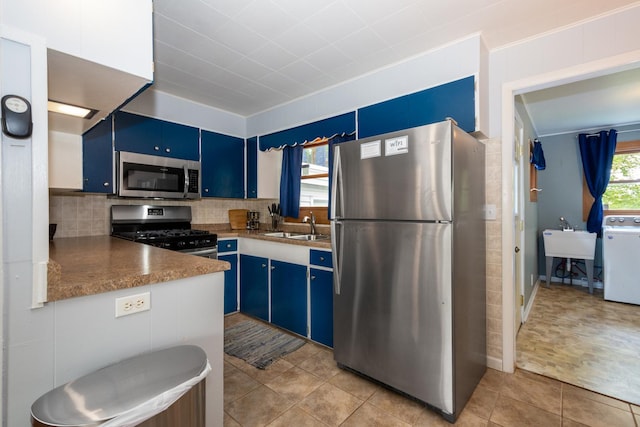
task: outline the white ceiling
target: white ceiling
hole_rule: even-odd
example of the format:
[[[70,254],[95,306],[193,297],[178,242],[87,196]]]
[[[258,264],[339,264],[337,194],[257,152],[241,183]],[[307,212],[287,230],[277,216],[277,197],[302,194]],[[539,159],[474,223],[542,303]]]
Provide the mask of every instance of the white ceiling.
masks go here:
[[[245,116],[254,114],[426,51],[477,32],[481,32],[489,50],[634,3],[629,0],[450,0],[442,1],[410,0],[154,0],[155,82],[153,87],[157,90]]]
[[[607,129],[608,127],[640,123],[640,69],[636,68],[611,74],[524,94],[522,98],[537,134],[540,137],[589,130]]]
[[[310,94],[481,31],[488,48],[492,49],[636,3],[628,0],[332,0],[154,0],[154,84],[146,92],[157,90],[246,117]],[[578,83],[564,89],[555,88],[524,96],[535,126],[541,134],[588,128],[596,115],[600,121],[617,121],[621,117],[639,117],[640,91],[631,89],[634,78],[625,77],[627,86],[621,88],[619,79],[605,78]],[[49,69],[50,98],[95,108],[112,96],[103,96],[105,92],[122,90],[123,85],[107,77],[101,80],[92,77],[86,83],[77,77],[79,66],[65,66],[64,61],[57,60]],[[50,129],[80,134],[94,124],[87,121],[70,123],[50,112]],[[609,105],[631,114],[622,116],[609,107],[607,116],[592,108],[591,96],[597,95],[601,106],[604,92]],[[558,110],[572,113],[571,120],[558,120]],[[102,93],[100,101],[86,99],[93,92]],[[97,83],[101,86],[97,92],[90,88]],[[80,96],[71,96],[69,92],[78,92]]]

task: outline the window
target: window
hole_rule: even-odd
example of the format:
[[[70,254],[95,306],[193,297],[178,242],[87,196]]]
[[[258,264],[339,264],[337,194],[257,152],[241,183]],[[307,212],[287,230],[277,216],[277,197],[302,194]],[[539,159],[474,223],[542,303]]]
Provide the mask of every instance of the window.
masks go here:
[[[304,146],[302,163],[301,180],[301,186],[300,207],[328,207],[329,181],[328,173],[329,161],[329,151],[328,140],[326,139],[318,139],[311,143]]]
[[[640,214],[640,141],[629,141],[625,142],[618,142],[612,163],[612,167],[609,184],[603,197],[604,215],[625,214]],[[583,219],[586,220],[593,201],[585,182],[583,178]]]

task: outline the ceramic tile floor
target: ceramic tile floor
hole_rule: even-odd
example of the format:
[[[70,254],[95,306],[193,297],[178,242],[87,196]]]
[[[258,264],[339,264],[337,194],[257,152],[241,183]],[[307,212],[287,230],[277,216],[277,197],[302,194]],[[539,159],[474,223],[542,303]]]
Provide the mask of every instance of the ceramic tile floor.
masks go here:
[[[450,426],[442,417],[418,404],[337,367],[329,349],[308,342],[298,350],[277,361],[265,370],[259,370],[234,357],[225,354],[224,373],[224,427],[246,426],[319,426]],[[640,406],[635,406],[548,378],[520,370],[510,375],[489,368],[455,425],[476,427],[577,426],[637,427],[640,420]],[[224,318],[227,326],[244,319],[243,315],[235,314]]]
[[[604,300],[602,291],[595,290],[591,296],[585,288],[554,284],[550,288],[539,287],[528,321],[520,329],[517,339],[517,367],[600,393],[640,405],[640,306],[614,302]]]

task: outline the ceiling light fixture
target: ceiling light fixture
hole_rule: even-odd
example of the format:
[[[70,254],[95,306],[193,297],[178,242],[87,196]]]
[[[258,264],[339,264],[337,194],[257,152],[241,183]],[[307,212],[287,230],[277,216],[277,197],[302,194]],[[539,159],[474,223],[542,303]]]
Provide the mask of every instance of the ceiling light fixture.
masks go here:
[[[88,119],[92,118],[97,112],[97,110],[87,108],[59,102],[50,100],[48,102],[48,111],[72,116],[81,118]]]

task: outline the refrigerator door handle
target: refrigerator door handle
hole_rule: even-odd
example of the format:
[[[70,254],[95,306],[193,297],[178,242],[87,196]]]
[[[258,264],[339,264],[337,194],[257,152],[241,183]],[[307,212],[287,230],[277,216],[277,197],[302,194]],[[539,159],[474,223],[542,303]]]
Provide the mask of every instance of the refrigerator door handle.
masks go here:
[[[341,285],[341,271],[343,252],[342,223],[333,219],[331,222],[331,232],[332,254],[334,282],[334,292],[336,295],[340,295]]]
[[[342,218],[342,208],[344,204],[343,191],[341,163],[340,147],[339,145],[334,147],[334,161],[332,177],[331,213],[330,218],[337,219]]]

